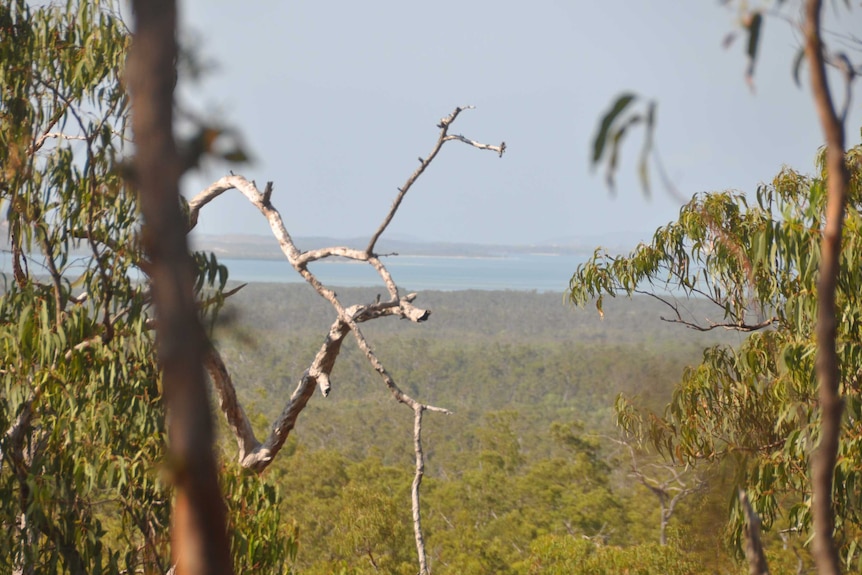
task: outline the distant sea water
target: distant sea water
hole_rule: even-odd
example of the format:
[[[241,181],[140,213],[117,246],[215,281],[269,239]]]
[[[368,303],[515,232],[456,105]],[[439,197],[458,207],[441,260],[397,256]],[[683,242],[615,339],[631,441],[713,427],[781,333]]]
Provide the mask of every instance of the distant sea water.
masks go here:
[[[383,258],[382,261],[399,287],[410,291],[433,290],[448,291],[471,290],[509,290],[563,293],[568,288],[569,281],[577,266],[585,261],[585,256],[567,255],[518,254],[504,257],[398,256]],[[305,282],[285,260],[221,259],[219,261],[228,267],[231,280],[246,282],[297,283]],[[369,264],[342,260],[310,263],[309,269],[326,285],[345,287],[370,287],[383,285],[379,275]]]
[[[383,261],[399,288],[410,291],[431,290],[449,291],[468,290],[508,290],[564,293],[567,289],[569,281],[577,266],[585,261],[585,256],[544,254],[516,254],[500,257],[408,256],[385,257]],[[231,259],[225,258],[218,261],[228,267],[230,280],[242,282],[299,283],[305,282],[285,260]],[[366,263],[339,260],[310,263],[310,268],[325,285],[341,287],[366,287],[383,286],[382,281],[374,269]],[[0,252],[0,273],[11,273],[11,259],[7,252]]]

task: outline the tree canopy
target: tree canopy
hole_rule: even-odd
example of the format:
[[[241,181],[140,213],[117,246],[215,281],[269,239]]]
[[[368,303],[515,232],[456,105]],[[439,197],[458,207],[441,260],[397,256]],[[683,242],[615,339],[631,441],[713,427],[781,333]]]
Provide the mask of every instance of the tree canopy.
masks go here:
[[[351,333],[395,399],[414,411],[416,468],[412,489],[414,528],[421,571],[426,572],[418,496],[424,465],[419,435],[422,412],[447,410],[415,401],[397,386],[356,324],[391,315],[422,323],[430,313],[412,305],[415,294],[402,295],[374,250],[406,193],[448,141],[457,141],[502,155],[506,144],[487,145],[447,131],[465,106],[439,120],[436,145],[399,189],[396,200],[364,250],[335,247],[302,252],[296,247],[271,201],[272,182],[260,191],[254,182],[231,173],[184,205],[176,188],[181,173],[214,151],[214,141],[225,134],[218,128],[201,124],[181,155],[174,141],[173,91],[176,80],[175,7],[172,2],[136,2],[136,30],[132,36],[111,0],[38,5],[19,0],[0,6],[1,47],[4,60],[0,114],[2,140],[0,188],[11,266],[0,302],[3,394],[0,424],[5,431],[0,452],[1,525],[9,531],[0,560],[12,572],[68,571],[72,573],[189,570],[208,566],[220,571],[283,572],[296,549],[290,530],[279,518],[279,494],[264,479],[243,470],[262,471],[272,462],[317,386],[328,395],[332,370],[344,337]],[[200,328],[200,320],[213,320],[226,296],[227,271],[212,254],[187,255],[185,234],[196,225],[201,209],[224,191],[238,188],[264,215],[290,264],[337,312],[318,353],[263,444],[255,438],[223,362]],[[308,263],[337,255],[373,265],[391,299],[347,306],[308,269]],[[241,448],[238,466],[214,460],[203,364],[216,385],[220,405]],[[220,477],[228,509],[229,552],[224,541],[224,513],[216,477]],[[220,155],[231,162],[244,160],[240,150]],[[134,146],[128,123],[134,119]]]
[[[132,37],[111,2],[84,2],[33,6],[21,0],[0,5],[0,166],[0,204],[4,212],[12,276],[4,275],[0,311],[0,377],[3,387],[0,397],[0,521],[5,534],[0,543],[0,571],[10,573],[67,572],[76,573],[167,572],[169,568],[168,523],[171,494],[163,469],[165,430],[161,383],[155,350],[148,283],[149,262],[140,246],[137,196],[128,183],[128,99],[124,82],[126,55]],[[236,514],[231,527],[242,530],[242,545],[235,545],[233,557],[238,566],[277,568],[292,542],[279,517],[278,493],[255,478],[243,476],[235,466],[224,466],[223,482],[229,507],[253,510],[253,523]],[[226,275],[213,257],[197,256],[197,284],[204,315],[215,311]],[[280,547],[261,546],[260,539]]]
[[[819,426],[812,443],[810,515],[814,555],[819,573],[834,575],[841,573],[840,542],[836,542],[836,506],[833,493],[839,472],[843,411],[841,372],[855,365],[843,363],[839,348],[839,325],[843,318],[839,311],[838,295],[840,288],[842,241],[852,177],[847,165],[845,136],[846,122],[852,94],[852,86],[859,70],[845,50],[859,50],[859,40],[853,35],[826,29],[824,25],[824,3],[820,0],[800,1],[800,17],[788,16],[781,11],[784,1],[753,5],[739,1],[740,24],[748,38],[746,78],[751,86],[764,22],[767,17],[785,20],[797,29],[803,39],[793,66],[793,75],[798,86],[800,65],[807,62],[814,106],[825,141],[821,164],[823,186],[822,225],[818,226],[819,244],[818,272],[816,282],[814,371],[817,382],[817,406]],[[620,143],[630,127],[645,122],[646,132],[639,170],[645,192],[649,192],[648,157],[654,153],[653,141],[655,102],[647,102],[645,113],[624,111],[637,99],[635,94],[625,93],[617,99],[603,118],[594,141],[593,165],[606,160],[608,185],[612,187]],[[746,553],[753,573],[764,573],[769,570],[757,535],[760,518],[747,502],[745,507],[750,529],[745,529]],[[734,310],[727,308],[725,317],[737,322],[737,329],[748,330],[761,329],[775,320],[752,326]],[[827,72],[829,67],[841,73],[844,86],[843,107],[834,96],[834,85]],[[851,10],[851,4],[845,1],[842,9],[834,2],[835,15]],[[662,175],[669,192],[675,190],[662,169]],[[850,561],[856,546],[853,542],[844,560]],[[726,46],[736,34],[732,33],[724,40]],[[745,493],[740,492],[740,501],[747,501]]]
[[[739,486],[745,488],[767,527],[774,525],[808,536],[812,527],[810,461],[812,450],[819,442],[820,424],[815,367],[818,274],[826,198],[826,178],[822,152],[817,163],[819,173],[810,177],[787,167],[750,197],[734,192],[700,193],[681,209],[678,220],[658,230],[649,244],[642,244],[626,256],[615,256],[599,251],[576,271],[570,286],[570,300],[581,305],[593,300],[601,311],[604,296],[649,294],[667,304],[666,320],[697,330],[730,329],[747,334],[739,346],[724,344],[706,348],[700,364],[687,368],[664,413],[651,413],[622,396],[617,403],[618,421],[624,429],[675,460],[689,463],[730,461],[737,467]],[[836,295],[838,323],[837,350],[842,368],[840,382],[845,404],[833,492],[836,511],[836,534],[846,564],[858,561],[857,549],[862,533],[860,498],[862,402],[858,365],[862,365],[862,304],[859,294],[862,277],[859,266],[862,195],[862,146],[850,149],[844,161],[851,175]],[[716,313],[698,317],[686,311],[685,297],[695,297],[712,303]],[[732,515],[737,539],[741,536],[743,518],[738,506]]]
[[[447,141],[504,154],[505,144],[487,145],[448,131],[463,107],[440,119],[436,144],[409,176],[365,249],[334,247],[303,252],[294,244],[271,200],[273,189],[235,174],[225,176],[184,205],[176,197],[176,177],[212,150],[222,131],[201,125],[184,150],[183,166],[165,165],[174,182],[149,186],[161,165],[129,161],[146,147],[141,139],[132,144],[128,90],[140,72],[126,58],[134,40],[110,0],[38,4],[12,0],[0,8],[0,200],[9,266],[0,297],[0,521],[0,572],[169,573],[177,558],[169,538],[171,512],[190,459],[165,447],[179,426],[166,423],[164,400],[169,379],[157,352],[172,337],[165,324],[202,319],[212,326],[226,297],[228,272],[212,254],[196,253],[184,317],[159,308],[172,278],[189,268],[183,242],[179,273],[158,272],[165,249],[152,237],[141,239],[142,211],[151,225],[161,213],[158,203],[144,209],[135,187],[167,188],[176,237],[193,228],[205,204],[236,188],[263,213],[289,263],[329,305],[326,329],[295,344],[312,357],[290,397],[264,441],[257,441],[224,362],[195,326],[189,333],[197,342],[239,451],[238,463],[215,460],[226,507],[231,560],[224,571],[286,573],[299,564],[311,572],[364,571],[351,562],[359,556],[368,571],[416,572],[409,539],[415,538],[421,573],[429,572],[420,524],[419,485],[426,470],[419,434],[423,411],[449,412],[415,400],[397,385],[382,357],[413,377],[404,389],[418,396],[419,380],[494,381],[498,387],[446,390],[448,397],[485,408],[483,421],[460,437],[470,450],[450,477],[431,477],[427,520],[441,572],[549,573],[572,569],[693,572],[680,547],[637,546],[640,536],[620,533],[632,517],[649,515],[633,495],[623,496],[599,442],[570,421],[523,433],[518,413],[506,409],[519,393],[538,403],[532,424],[607,373],[631,374],[603,357],[570,378],[570,366],[600,347],[579,347],[576,352],[557,342],[534,346],[502,339],[471,346],[403,338],[378,355],[358,324],[388,315],[422,323],[430,313],[413,305],[415,294],[403,295],[374,249],[406,194]],[[667,412],[656,416],[621,399],[618,416],[625,429],[682,463],[732,462],[759,513],[771,524],[806,533],[811,529],[811,487],[805,471],[820,432],[814,369],[817,275],[827,193],[822,172],[814,178],[786,169],[753,200],[732,192],[697,196],[653,241],[621,259],[600,253],[578,270],[569,295],[578,303],[610,295],[648,293],[669,305],[671,320],[699,330],[732,329],[749,334],[740,347],[715,345],[686,374]],[[327,396],[336,359],[345,340],[356,342],[345,358],[379,377],[394,398],[412,410],[415,473],[391,468],[374,452],[350,461],[342,454],[297,449],[286,437],[317,387]],[[859,538],[860,404],[858,374],[845,368],[840,380],[846,400],[835,487],[844,560],[853,562]],[[846,157],[851,182],[838,285],[838,351],[842,366],[860,366],[857,239],[860,222],[860,147]],[[310,272],[308,263],[339,256],[374,266],[390,296],[349,306]],[[700,323],[674,295],[698,296],[717,306],[715,319]],[[472,330],[495,332],[499,325],[525,325],[508,317],[468,321]],[[325,554],[295,562],[302,530]],[[161,87],[170,92],[176,62],[162,53]],[[638,371],[662,371],[680,359],[675,354]],[[579,397],[584,410],[604,399],[604,390]],[[192,411],[208,414],[207,395],[201,390]],[[283,460],[268,477],[261,475],[284,446]],[[351,411],[378,420],[380,412],[363,405]],[[409,497],[413,521],[396,510]],[[283,349],[266,358],[273,364],[285,364]],[[640,358],[627,343],[613,350]],[[271,323],[276,302],[260,312]],[[541,444],[529,458],[524,442]],[[241,162],[241,149],[221,156]],[[297,523],[284,520],[286,504]],[[555,393],[542,398],[552,379]],[[170,122],[161,133],[172,139]]]

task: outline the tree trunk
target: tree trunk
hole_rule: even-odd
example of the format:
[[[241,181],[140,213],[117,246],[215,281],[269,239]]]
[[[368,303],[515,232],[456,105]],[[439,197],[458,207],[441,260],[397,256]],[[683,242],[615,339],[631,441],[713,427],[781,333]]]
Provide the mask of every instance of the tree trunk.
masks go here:
[[[837,320],[836,315],[836,292],[840,263],[841,241],[848,177],[844,161],[844,133],[843,124],[836,114],[828,88],[820,30],[821,0],[810,0],[806,3],[805,52],[811,72],[812,90],[816,107],[826,140],[826,169],[828,190],[825,225],[821,246],[820,276],[818,284],[817,353],[816,369],[819,385],[819,400],[821,412],[821,437],[812,462],[812,474],[814,533],[814,557],[820,575],[837,575],[841,572],[838,552],[834,539],[834,512],[832,504],[832,487],[839,444],[843,406],[839,393],[840,371],[836,347]]]
[[[152,290],[157,322],[156,331],[168,419],[169,442],[168,459],[176,494],[172,518],[172,552],[178,575],[229,574],[233,572],[226,531],[226,512],[219,488],[213,445],[213,434],[203,368],[205,336],[199,321],[194,298],[192,264],[186,244],[186,224],[180,210],[178,181],[181,174],[181,165],[173,137],[172,111],[177,52],[176,37],[176,6],[172,0],[138,0],[133,3],[136,26],[129,62],[129,86],[132,99],[132,124],[136,147],[134,173],[144,220],[143,241],[152,263]]]

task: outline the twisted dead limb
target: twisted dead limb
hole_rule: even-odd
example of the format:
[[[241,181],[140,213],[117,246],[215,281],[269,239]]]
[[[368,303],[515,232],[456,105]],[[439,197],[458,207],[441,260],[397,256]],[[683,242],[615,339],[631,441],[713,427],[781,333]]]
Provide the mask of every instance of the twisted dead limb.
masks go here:
[[[330,376],[345,336],[350,332],[371,366],[380,376],[394,398],[414,412],[414,448],[416,467],[412,489],[413,524],[421,575],[429,574],[421,526],[419,490],[424,472],[424,456],[421,445],[421,428],[422,414],[425,410],[448,414],[449,410],[419,402],[402,391],[378,357],[360,329],[360,323],[381,317],[396,316],[418,323],[427,320],[431,312],[412,305],[417,294],[399,295],[398,285],[374,251],[377,242],[392,220],[407,192],[435,158],[446,142],[458,141],[479,149],[493,151],[502,156],[506,149],[505,142],[498,146],[483,144],[460,135],[450,135],[447,131],[462,111],[473,107],[458,107],[438,124],[440,132],[432,150],[398,190],[395,200],[364,250],[336,246],[306,251],[299,251],[285,226],[281,215],[271,202],[273,186],[269,181],[261,193],[255,182],[235,173],[223,177],[202,191],[189,202],[189,230],[196,225],[202,208],[227,190],[236,189],[246,197],[265,217],[288,262],[335,310],[336,317],[311,364],[304,372],[281,414],[274,422],[267,438],[262,442],[256,438],[244,410],[237,397],[232,378],[218,351],[211,347],[203,360],[218,395],[220,407],[237,441],[240,465],[260,473],[273,461],[317,387],[325,397],[331,390]],[[344,306],[333,291],[322,283],[308,268],[309,263],[331,257],[339,257],[367,263],[376,270],[389,294],[389,300]]]
[[[298,416],[314,393],[315,387],[319,387],[325,398],[331,389],[330,376],[344,339],[351,328],[339,317],[333,323],[310,366],[305,370],[287,404],[272,426],[269,435],[262,443],[256,438],[243,408],[237,398],[232,378],[217,349],[211,347],[204,363],[216,390],[220,406],[235,437],[239,448],[239,462],[244,467],[259,472],[267,467],[281,448],[295,425]],[[360,322],[384,316],[396,315],[410,318],[414,321],[423,321],[430,312],[413,307],[410,303],[413,293],[403,298],[399,307],[390,302],[382,302],[364,306],[352,306],[344,311]]]
[[[750,575],[769,575],[768,565],[763,548],[761,537],[761,522],[760,518],[752,506],[744,490],[739,490],[739,498],[745,519],[745,523],[743,532],[745,540],[745,553],[749,568]]]

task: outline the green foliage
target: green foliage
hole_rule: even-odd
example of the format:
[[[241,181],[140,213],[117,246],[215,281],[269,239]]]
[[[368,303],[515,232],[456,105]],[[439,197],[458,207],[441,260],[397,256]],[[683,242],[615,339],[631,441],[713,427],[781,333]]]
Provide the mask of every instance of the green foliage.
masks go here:
[[[235,571],[239,573],[263,573],[277,575],[293,573],[292,566],[298,551],[296,528],[283,520],[281,513],[282,498],[277,488],[270,482],[235,465],[229,465],[221,470],[221,484],[228,506],[228,528],[232,535],[232,553]]]
[[[299,545],[295,564],[298,572],[305,574],[326,574],[337,572],[336,566],[349,573],[362,574],[380,571],[391,573],[415,573],[415,556],[409,512],[409,491],[411,479],[409,468],[384,466],[378,458],[371,457],[361,462],[352,462],[332,451],[308,451],[299,449],[286,459],[277,460],[270,472],[286,494],[282,504],[285,515],[290,515],[297,526]]]
[[[137,200],[127,184],[127,102],[122,81],[130,35],[110,2],[81,2],[33,7],[21,0],[0,5],[0,194],[12,273],[5,277],[0,306],[0,527],[0,572],[101,573],[166,572],[169,566],[168,515],[171,492],[159,465],[164,455],[165,425],[147,289],[147,262],[140,249]],[[667,339],[664,331],[606,319],[600,331],[595,322],[563,313],[558,296],[471,292],[452,297],[425,293],[436,317],[419,338],[404,325],[368,326],[383,358],[410,392],[456,409],[453,418],[427,418],[426,435],[429,462],[423,511],[431,564],[438,573],[578,572],[574,564],[683,573],[688,563],[681,550],[644,547],[627,524],[646,520],[588,429],[602,429],[615,391],[658,393],[692,348]],[[248,475],[234,465],[223,464],[221,480],[229,510],[233,560],[239,572],[274,573],[415,573],[409,499],[412,453],[408,444],[410,417],[400,418],[385,394],[371,395],[377,384],[355,347],[345,346],[330,407],[310,406],[290,447],[264,477]],[[274,411],[307,365],[332,317],[313,316],[319,297],[279,285],[277,296],[244,312],[259,331],[224,336],[240,380],[250,381],[244,395],[259,394]],[[212,255],[196,254],[196,283],[203,315],[214,322],[228,274]],[[773,347],[786,345],[769,331],[746,358],[748,364],[767,363],[773,371],[811,369],[807,342],[772,360]],[[224,129],[202,127],[186,144],[189,166],[214,149],[216,139],[229,138],[227,156],[240,161],[245,155]],[[652,104],[635,119],[623,117],[631,100],[606,117],[604,150],[616,151],[627,128],[639,123],[653,127]],[[748,318],[747,291],[734,292],[729,279],[720,293],[740,298],[725,309],[732,317]],[[717,268],[739,283],[756,267],[731,262]],[[747,364],[716,350],[715,364],[740,375]],[[846,495],[854,492],[854,460],[848,457],[839,477]],[[776,471],[753,466],[764,484],[776,485]],[[751,394],[745,406],[769,411],[774,405]],[[744,233],[747,210],[726,208]],[[289,303],[302,308],[291,316],[289,338],[282,323]],[[774,305],[781,318],[811,311]],[[761,430],[752,428],[737,441],[752,446]],[[583,536],[634,547],[596,547]],[[671,441],[669,448],[693,458],[691,450]],[[770,305],[774,298],[766,287],[757,301]],[[627,318],[635,317],[627,307],[607,306]],[[788,385],[801,405],[810,397]],[[726,225],[720,201],[715,219]],[[715,458],[729,451],[716,443]],[[787,422],[806,415],[788,411]]]
[[[646,195],[650,194],[650,183],[648,163],[653,147],[653,142],[657,104],[653,101],[646,101],[641,112],[625,112],[638,103],[639,96],[632,93],[624,93],[619,95],[600,121],[598,129],[593,141],[593,151],[591,162],[593,167],[602,162],[606,161],[606,183],[611,191],[615,191],[615,177],[618,166],[620,149],[628,130],[643,123],[645,133],[638,164],[638,171],[641,184]]]
[[[527,573],[530,544],[537,538],[548,534],[563,535],[568,533],[612,538],[627,531],[621,503],[611,484],[611,470],[593,439],[576,435],[578,426],[565,426],[572,441],[555,457],[528,461],[519,445],[521,423],[515,411],[487,413],[475,435],[479,439],[469,455],[445,475],[426,477],[423,495],[423,525],[433,572],[443,574]],[[351,573],[416,573],[408,491],[412,477],[409,465],[388,466],[373,454],[354,462],[332,450],[307,451],[301,447],[286,460],[278,460],[270,470],[284,490],[284,513],[292,516],[299,527],[300,546],[295,565],[300,573],[332,573],[340,567]]]
[[[654,415],[621,397],[617,405],[619,423],[669,456],[687,462],[733,460],[756,509],[769,529],[776,521],[805,535],[811,528],[809,469],[810,455],[818,440],[820,416],[816,401],[814,321],[816,317],[816,287],[822,223],[826,198],[824,176],[809,177],[786,168],[769,184],[759,186],[754,202],[744,196],[725,192],[699,195],[681,209],[679,219],[656,232],[650,245],[641,245],[627,257],[615,257],[599,252],[576,271],[571,283],[570,299],[581,304],[595,297],[601,307],[602,296],[631,295],[646,289],[664,299],[674,311],[674,319],[694,326],[698,319],[686,315],[672,294],[700,297],[712,302],[723,319],[699,324],[699,328],[726,327],[750,333],[737,347],[722,345],[707,348],[699,365],[686,370],[663,416]],[[862,243],[862,148],[856,147],[846,155],[851,178],[837,295],[839,357],[842,368],[841,385],[846,407],[834,487],[837,536],[848,564],[855,562],[861,524],[858,478],[862,464],[859,421],[862,414],[859,373],[862,362],[862,302],[859,298],[862,274],[858,265]],[[732,514],[735,540],[740,538],[742,518],[736,506]]]
[[[127,184],[128,101],[122,81],[130,36],[113,2],[42,3],[38,6],[17,0],[0,4],[0,204],[12,273],[4,276],[0,302],[0,527],[0,572],[78,573],[167,572],[169,565],[169,507],[171,492],[160,471],[165,442],[165,425],[146,279],[147,263],[139,245],[139,219],[135,194]],[[277,496],[256,478],[242,478],[230,470],[224,479],[235,529],[234,556],[238,564],[278,573],[291,554],[291,534],[281,531]],[[197,257],[203,314],[215,312],[227,274],[213,257]]]
[[[652,544],[626,548],[597,545],[591,541],[565,536],[547,536],[536,541],[532,546],[530,575],[616,575],[622,573],[633,575],[699,575],[713,572],[693,561],[678,549],[672,546],[660,546]]]
[[[422,292],[420,301],[434,311],[433,320],[419,328],[404,321],[365,326],[380,355],[402,386],[429,402],[455,409],[453,416],[424,418],[423,442],[428,459],[423,487],[423,526],[433,573],[527,573],[531,541],[546,534],[587,536],[626,546],[658,541],[657,505],[654,496],[640,492],[625,475],[626,463],[615,462],[606,451],[607,442],[595,435],[613,433],[612,401],[616,393],[643,394],[657,405],[670,395],[671,384],[685,366],[699,358],[699,347],[724,340],[725,335],[710,333],[688,338],[677,329],[651,320],[661,308],[648,298],[609,301],[605,319],[568,311],[558,295],[510,292]],[[372,560],[395,571],[406,565],[415,573],[408,490],[412,477],[412,413],[394,404],[356,348],[347,343],[339,359],[330,396],[312,398],[288,444],[289,458],[278,458],[267,473],[285,495],[282,513],[297,524],[299,545],[296,567],[300,573],[373,572]],[[329,308],[301,286],[252,284],[230,299],[234,321],[218,327],[220,349],[229,362],[240,395],[266,414],[260,430],[278,413],[316,350],[332,318]],[[682,518],[690,503],[681,503],[679,524],[688,526],[686,540],[710,541],[714,547],[686,551],[701,560],[710,552],[709,564],[722,571],[733,564],[715,540],[714,521],[705,525],[694,512]],[[370,555],[357,551],[361,522],[368,526]],[[348,299],[373,299],[374,291],[339,288]],[[726,510],[723,490],[717,496],[721,514]],[[233,457],[236,448],[226,440],[226,457]]]

